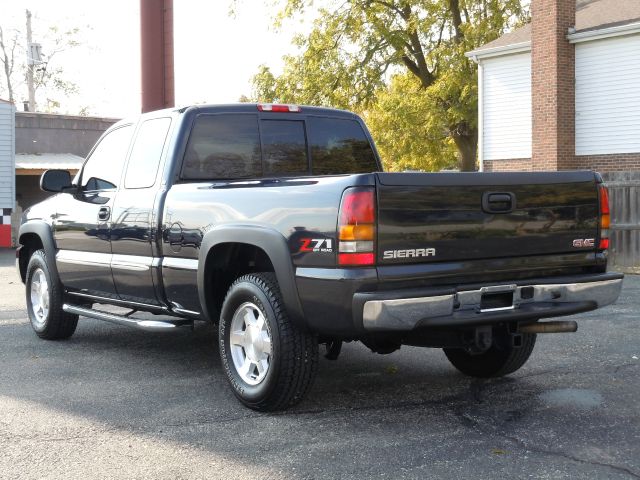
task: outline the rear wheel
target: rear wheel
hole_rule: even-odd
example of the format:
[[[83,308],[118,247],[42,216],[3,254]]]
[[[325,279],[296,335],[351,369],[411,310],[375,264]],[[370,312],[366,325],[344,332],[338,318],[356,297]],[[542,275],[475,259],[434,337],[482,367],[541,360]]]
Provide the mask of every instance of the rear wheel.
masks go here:
[[[270,411],[288,408],[301,401],[311,386],[317,370],[318,356],[318,342],[316,336],[299,329],[288,317],[275,276],[271,273],[253,273],[238,278],[229,289],[222,308],[219,326],[219,340],[221,360],[226,374],[235,394],[241,402],[250,408],[261,411]]]
[[[445,354],[454,367],[467,376],[487,378],[504,376],[513,373],[523,366],[529,358],[535,345],[536,339],[536,334],[522,334],[522,335],[522,344],[518,347],[513,346],[510,342],[494,342],[492,346],[483,353],[475,354],[468,353],[465,349],[459,348],[443,348]]]
[[[28,315],[32,326],[38,336],[45,339],[56,340],[69,338],[75,331],[79,316],[67,313],[62,310],[63,300],[63,288],[58,278],[50,271],[44,250],[37,250],[32,255],[29,261],[26,274],[26,299]]]

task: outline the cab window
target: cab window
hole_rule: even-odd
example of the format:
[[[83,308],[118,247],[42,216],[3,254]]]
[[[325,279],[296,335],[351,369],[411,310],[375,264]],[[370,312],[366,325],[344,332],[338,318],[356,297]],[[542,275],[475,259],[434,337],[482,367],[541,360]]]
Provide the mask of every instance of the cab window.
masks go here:
[[[124,164],[134,128],[130,124],[119,128],[108,133],[100,142],[94,150],[85,164],[82,172],[81,185],[85,191],[108,190],[116,189],[120,181]]]
[[[125,177],[125,188],[129,189],[146,188],[151,187],[154,185],[171,121],[171,118],[158,118],[145,121],[140,127],[133,145]]]
[[[240,178],[253,178],[260,177],[262,173],[260,144],[257,115],[241,114],[223,114],[221,115],[199,115],[195,121],[186,149],[183,165],[182,178],[192,180],[229,179]]]
[[[367,173],[374,172],[379,170],[378,164],[370,142],[366,136],[360,124],[354,120],[333,118],[317,118],[313,117],[308,119],[308,126],[314,175],[329,175]]]

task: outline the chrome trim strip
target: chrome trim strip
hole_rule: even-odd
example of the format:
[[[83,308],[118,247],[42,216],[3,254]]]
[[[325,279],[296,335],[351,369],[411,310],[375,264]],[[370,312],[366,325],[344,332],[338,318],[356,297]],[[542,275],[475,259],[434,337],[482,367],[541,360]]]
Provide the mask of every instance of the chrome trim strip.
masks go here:
[[[342,280],[365,279],[377,280],[377,270],[374,268],[327,268],[305,267],[296,267],[296,279],[334,280]]]
[[[198,270],[198,259],[191,259],[176,257],[164,257],[162,260],[162,268],[169,268],[185,270]]]
[[[59,250],[56,255],[57,262],[69,264],[88,266],[109,267],[111,264],[112,254],[82,251],[68,250]]]
[[[502,285],[487,287],[476,290],[464,291],[453,294],[429,297],[391,300],[372,300],[365,302],[363,310],[363,325],[366,330],[387,330],[405,331],[413,329],[421,320],[437,317],[447,317],[461,311],[484,313],[489,311],[480,311],[481,295],[487,291],[508,291],[514,288],[514,306],[508,308],[517,311],[518,306],[533,303],[546,303],[551,302],[555,304],[587,302],[594,302],[598,308],[614,303],[619,296],[622,286],[622,279],[600,281],[566,284],[525,285],[516,287],[512,285]],[[523,298],[523,289],[527,289],[524,296],[529,298]]]
[[[117,254],[112,254],[70,250],[59,250],[56,255],[56,260],[61,263],[87,266],[112,267],[120,270],[143,271],[149,270],[152,267],[157,267],[160,262],[159,258],[144,256]]]
[[[144,272],[150,270],[153,264],[155,259],[151,257],[145,256],[114,254],[113,253],[111,266],[115,269],[124,270]]]

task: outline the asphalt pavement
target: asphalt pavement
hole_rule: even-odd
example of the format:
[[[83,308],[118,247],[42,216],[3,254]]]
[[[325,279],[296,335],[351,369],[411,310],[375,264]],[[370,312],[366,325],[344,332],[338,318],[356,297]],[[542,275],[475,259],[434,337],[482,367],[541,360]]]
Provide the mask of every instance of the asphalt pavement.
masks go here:
[[[572,334],[540,335],[532,357],[522,369],[509,377],[487,381],[467,379],[452,368],[440,350],[406,347],[388,356],[375,355],[359,343],[346,344],[338,361],[321,360],[318,376],[308,398],[295,409],[277,414],[259,414],[240,406],[227,386],[218,355],[215,330],[205,324],[173,334],[150,334],[82,317],[73,338],[61,342],[40,341],[32,331],[25,313],[24,288],[15,272],[13,250],[0,250],[0,479],[100,478],[207,479],[423,479],[434,478],[477,479],[516,478],[627,479],[640,477],[640,276],[627,276],[623,293],[617,305],[579,316],[579,332]]]

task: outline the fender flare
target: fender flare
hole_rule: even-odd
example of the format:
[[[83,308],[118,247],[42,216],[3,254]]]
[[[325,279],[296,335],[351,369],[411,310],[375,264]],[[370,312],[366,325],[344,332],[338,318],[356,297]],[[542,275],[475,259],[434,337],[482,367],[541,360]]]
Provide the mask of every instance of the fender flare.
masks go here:
[[[19,229],[18,243],[23,246],[23,235],[28,234],[36,234],[40,239],[44,249],[47,262],[50,270],[55,277],[59,278],[56,261],[56,254],[57,250],[51,227],[49,224],[42,220],[31,220],[21,225]]]
[[[197,276],[198,294],[204,318],[212,319],[206,299],[205,272],[206,260],[211,249],[221,244],[230,243],[237,243],[251,245],[262,249],[268,256],[272,264],[289,317],[299,326],[304,327],[304,317],[295,280],[294,268],[286,239],[281,233],[273,229],[261,226],[251,225],[224,225],[210,229],[204,236],[200,247]]]

